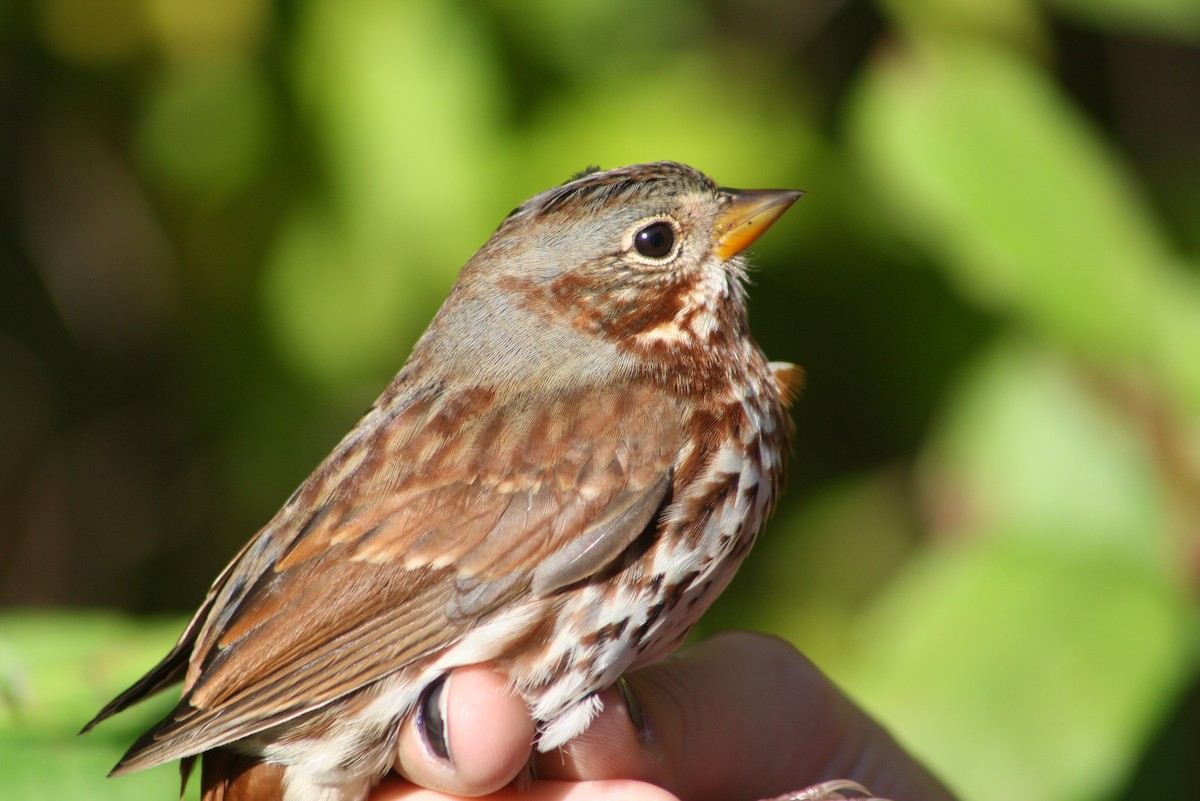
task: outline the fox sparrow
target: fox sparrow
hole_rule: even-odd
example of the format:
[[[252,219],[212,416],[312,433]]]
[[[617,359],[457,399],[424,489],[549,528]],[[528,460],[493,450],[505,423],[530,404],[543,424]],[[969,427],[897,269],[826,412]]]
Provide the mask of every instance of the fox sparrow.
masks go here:
[[[167,657],[101,711],[90,726],[181,679],[182,699],[170,715],[137,741],[113,771],[118,775],[182,758],[186,769],[201,754],[204,798],[360,801],[392,765],[399,728],[430,687],[452,668],[483,662],[506,674],[539,723],[537,748],[550,751],[584,730],[600,708],[598,693],[630,669],[669,654],[729,580],[751,546],[780,489],[791,428],[786,409],[802,377],[793,365],[767,362],[748,330],[742,252],[801,194],[792,190],[726,190],[692,167],[666,162],[582,174],[519,205],[469,262],[405,366],[356,426],[216,579],[199,610]]]

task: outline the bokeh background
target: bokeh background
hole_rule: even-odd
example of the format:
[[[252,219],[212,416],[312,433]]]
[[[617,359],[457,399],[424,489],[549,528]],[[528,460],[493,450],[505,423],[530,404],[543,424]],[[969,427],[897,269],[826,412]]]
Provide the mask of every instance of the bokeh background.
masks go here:
[[[741,575],[700,628],[750,627],[794,641],[963,794],[974,801],[1095,801],[1200,797],[1200,625],[1200,5],[1193,0],[729,0],[468,2],[464,0],[44,0],[0,4],[0,796],[17,799],[169,798],[177,780],[171,767],[116,781],[102,778],[123,748],[171,699],[73,737],[99,706],[161,656],[217,571],[338,439],[400,365],[464,262],[515,204],[583,167],[667,158],[695,164],[728,185],[803,187],[809,194],[757,245],[751,321],[769,355],[806,365],[810,386],[793,411],[799,431],[788,497]]]

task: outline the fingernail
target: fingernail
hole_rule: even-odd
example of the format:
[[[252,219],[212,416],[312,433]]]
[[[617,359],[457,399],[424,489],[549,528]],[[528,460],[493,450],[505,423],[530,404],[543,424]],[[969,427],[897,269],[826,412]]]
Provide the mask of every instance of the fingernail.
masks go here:
[[[418,703],[416,724],[422,739],[430,752],[440,758],[452,763],[449,751],[448,741],[445,686],[448,677],[444,674],[436,679],[424,690]]]
[[[645,742],[647,734],[646,725],[643,709],[624,676],[617,679],[617,684],[629,717],[640,742]]]

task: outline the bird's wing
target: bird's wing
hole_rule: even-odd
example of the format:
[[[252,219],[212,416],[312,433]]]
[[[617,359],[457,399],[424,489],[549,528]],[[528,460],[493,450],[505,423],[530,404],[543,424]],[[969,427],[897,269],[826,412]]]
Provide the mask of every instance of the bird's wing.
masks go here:
[[[519,397],[501,402],[484,390],[424,393],[409,400],[396,412],[375,409],[339,446],[227,569],[171,656],[106,710],[107,715],[155,690],[179,672],[180,657],[191,651],[182,700],[176,711],[132,747],[114,772],[125,773],[210,749],[307,713],[443,648],[521,594],[545,597],[606,567],[650,526],[671,496],[672,470],[681,442],[682,415],[661,394],[636,386],[605,395],[581,394],[548,403],[544,398]]]

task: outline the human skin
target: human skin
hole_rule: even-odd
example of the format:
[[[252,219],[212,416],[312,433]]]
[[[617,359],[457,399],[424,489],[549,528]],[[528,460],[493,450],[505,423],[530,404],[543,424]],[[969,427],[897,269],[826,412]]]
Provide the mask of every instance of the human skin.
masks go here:
[[[640,731],[634,724],[621,692],[614,687],[604,693],[604,710],[586,732],[562,748],[543,755],[532,751],[535,728],[523,703],[507,693],[504,677],[480,666],[455,670],[446,688],[447,735],[451,760],[440,759],[425,743],[414,720],[410,720],[400,737],[398,768],[412,783],[391,776],[372,793],[370,801],[440,801],[462,795],[529,801],[612,799],[648,801],[769,798],[832,779],[851,779],[894,801],[952,801],[953,795],[882,728],[855,705],[791,645],[772,637],[733,631],[712,638],[679,656],[629,674],[627,679],[644,721]],[[533,755],[537,781],[518,791],[511,782]]]

